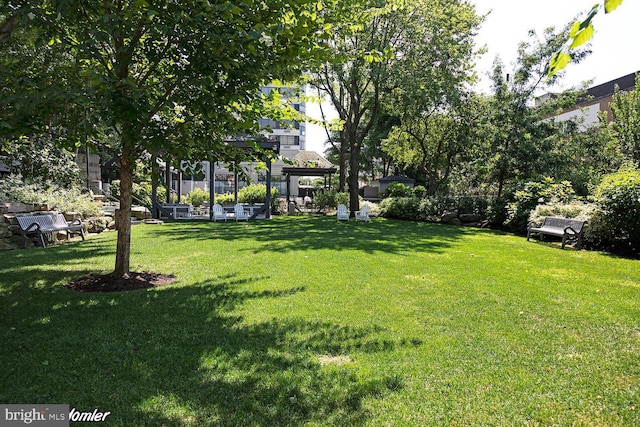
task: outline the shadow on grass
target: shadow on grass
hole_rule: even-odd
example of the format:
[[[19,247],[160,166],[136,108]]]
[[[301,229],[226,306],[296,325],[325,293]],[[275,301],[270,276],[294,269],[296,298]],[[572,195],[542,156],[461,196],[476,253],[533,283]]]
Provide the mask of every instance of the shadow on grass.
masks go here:
[[[403,387],[401,379],[386,372],[359,373],[356,359],[346,364],[321,365],[320,356],[348,356],[354,353],[371,353],[389,351],[401,346],[419,345],[418,341],[406,342],[379,338],[380,328],[345,325],[282,317],[259,323],[248,324],[237,312],[250,299],[283,298],[306,290],[302,287],[274,291],[248,292],[239,288],[254,279],[227,276],[199,284],[111,294],[81,294],[61,289],[46,294],[34,289],[0,295],[3,310],[0,314],[0,363],[6,367],[0,375],[0,403],[67,403],[79,410],[91,411],[95,408],[111,412],[109,423],[113,425],[265,425],[300,425],[311,422],[345,425],[363,424],[368,415],[362,401],[390,393]],[[49,286],[63,276],[62,272],[49,279]]]
[[[188,239],[196,241],[205,240],[237,241],[243,239],[253,239],[261,244],[250,247],[253,252],[332,249],[333,250],[353,249],[371,253],[377,252],[396,253],[403,253],[415,251],[425,251],[438,252],[448,248],[454,241],[474,231],[462,227],[448,226],[437,224],[381,219],[377,219],[369,223],[351,221],[347,222],[339,222],[333,217],[284,217],[268,221],[262,220],[238,223],[234,222],[173,222],[171,227],[159,227],[151,233],[174,240]]]

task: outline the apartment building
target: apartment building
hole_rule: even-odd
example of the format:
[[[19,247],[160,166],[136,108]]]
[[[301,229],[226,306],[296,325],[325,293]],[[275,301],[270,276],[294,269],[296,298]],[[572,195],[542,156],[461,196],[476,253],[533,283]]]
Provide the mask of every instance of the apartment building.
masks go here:
[[[555,117],[555,121],[565,121],[577,119],[579,125],[579,129],[583,131],[599,123],[599,114],[601,111],[606,112],[611,121],[610,108],[610,103],[612,102],[616,87],[623,91],[632,91],[635,87],[635,81],[638,71],[618,78],[605,83],[588,88],[585,94],[579,97],[575,106],[562,112]],[[553,94],[546,94],[536,99],[536,105],[540,105]]]
[[[300,153],[305,151],[306,143],[306,125],[304,121],[280,122],[264,118],[259,121],[265,136],[271,140],[277,140],[280,144],[280,158],[272,164],[271,186],[277,188],[281,196],[287,193],[287,181],[282,169],[289,166],[291,161]],[[303,97],[305,88],[300,86],[287,86],[269,85],[260,89],[266,96],[272,91],[279,91],[282,96],[282,100],[298,112],[306,115],[306,105]],[[230,171],[228,166],[218,162],[215,166],[214,192],[218,194],[234,192],[236,175]],[[203,161],[202,166],[203,174],[197,177],[193,176],[183,176],[179,186],[181,195],[185,195],[197,187],[209,190],[210,176],[210,166],[208,161]],[[261,171],[256,164],[244,163],[240,165],[249,179],[250,183],[266,184],[266,171]],[[298,177],[291,177],[289,191],[293,194],[298,194]],[[243,180],[238,182],[238,189],[243,187],[249,183]]]

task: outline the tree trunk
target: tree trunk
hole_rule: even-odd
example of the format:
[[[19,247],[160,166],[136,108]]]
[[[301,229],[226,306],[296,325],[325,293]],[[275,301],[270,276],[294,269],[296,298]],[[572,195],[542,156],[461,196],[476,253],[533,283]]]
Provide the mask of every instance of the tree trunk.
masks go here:
[[[122,278],[130,272],[130,251],[131,229],[131,216],[132,198],[133,176],[135,159],[132,141],[127,141],[128,137],[123,133],[120,179],[120,207],[118,213],[118,230],[115,269],[113,274]]]
[[[349,161],[349,184],[350,206],[350,215],[355,217],[355,211],[359,210],[359,193],[358,195],[359,185],[358,174],[359,170],[358,160],[359,146],[354,138],[351,142],[350,146]]]
[[[346,174],[347,170],[346,153],[347,144],[345,136],[344,131],[340,131],[339,136],[340,143],[339,148],[339,181],[338,192],[344,192],[346,187]]]

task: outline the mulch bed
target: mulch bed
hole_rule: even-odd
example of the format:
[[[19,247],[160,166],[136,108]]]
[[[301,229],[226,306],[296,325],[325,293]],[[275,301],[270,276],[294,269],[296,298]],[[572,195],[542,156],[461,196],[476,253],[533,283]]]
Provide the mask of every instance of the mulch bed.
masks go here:
[[[176,276],[149,272],[131,272],[125,276],[116,276],[112,274],[100,275],[91,274],[85,277],[71,281],[64,286],[69,289],[81,292],[112,292],[127,291],[157,287],[170,284],[176,281]]]

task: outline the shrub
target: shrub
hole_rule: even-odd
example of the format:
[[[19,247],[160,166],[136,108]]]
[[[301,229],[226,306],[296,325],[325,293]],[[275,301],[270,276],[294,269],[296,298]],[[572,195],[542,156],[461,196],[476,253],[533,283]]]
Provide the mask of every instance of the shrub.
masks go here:
[[[12,175],[0,180],[0,200],[14,202],[19,202],[31,204],[43,204],[48,205],[50,209],[62,212],[78,212],[85,218],[101,216],[101,204],[94,201],[91,195],[84,189],[76,185],[67,188],[48,182],[34,183],[36,182],[25,182],[20,175]]]
[[[205,190],[201,188],[195,188],[187,194],[186,198],[186,202],[190,204],[195,207],[198,207],[204,204],[209,202],[210,196],[209,191]]]
[[[486,198],[480,197],[462,196],[457,198],[456,205],[456,209],[459,213],[464,214],[486,214],[488,207],[488,202]]]
[[[569,203],[553,202],[537,206],[530,214],[529,221],[537,225],[541,225],[545,217],[558,217],[576,219],[587,221],[590,223],[594,214],[597,209],[597,205],[590,203],[586,203],[578,201],[573,201]]]
[[[390,197],[382,200],[380,204],[380,215],[387,218],[392,218],[408,220],[416,220],[419,218],[420,206],[420,200],[415,197]]]
[[[349,194],[344,192],[337,192],[334,190],[323,190],[316,193],[313,200],[314,206],[318,209],[325,209],[336,208],[339,204],[343,204],[349,207]]]
[[[633,249],[640,249],[640,170],[626,166],[617,172],[604,176],[601,182],[596,188],[594,194],[594,200],[603,210],[603,221],[611,230],[614,237],[620,237],[628,240]]]
[[[414,196],[420,199],[422,199],[426,197],[427,195],[427,191],[425,187],[421,185],[417,185],[419,186],[415,186],[412,190]]]
[[[503,227],[507,219],[507,212],[508,202],[505,197],[495,197],[489,204],[486,215],[487,215],[487,218],[492,225],[498,227]]]
[[[440,213],[438,206],[436,202],[433,198],[424,198],[419,202],[418,210],[417,219],[423,221],[435,221],[437,217]]]
[[[513,201],[507,205],[507,217],[505,223],[514,233],[525,234],[529,218],[530,213],[535,209],[537,205],[552,202],[562,202],[567,203],[575,198],[575,192],[569,182],[565,181],[557,183],[551,178],[547,177],[539,181],[530,181],[523,184],[520,189],[515,191],[513,195]]]
[[[392,182],[394,183],[389,184],[385,190],[383,194],[383,198],[387,198],[391,197],[395,198],[408,197],[413,197],[413,189],[410,188],[401,183],[397,182]]]
[[[216,194],[215,197],[215,203],[217,203],[221,205],[230,205],[234,203],[234,195],[231,193],[225,193],[221,194]]]
[[[266,199],[266,185],[262,184],[252,184],[242,188],[238,192],[238,203],[244,203],[249,204],[264,203]],[[275,204],[276,199],[279,197],[279,192],[275,187],[271,187],[271,199],[272,205]]]

